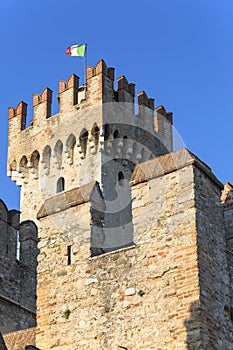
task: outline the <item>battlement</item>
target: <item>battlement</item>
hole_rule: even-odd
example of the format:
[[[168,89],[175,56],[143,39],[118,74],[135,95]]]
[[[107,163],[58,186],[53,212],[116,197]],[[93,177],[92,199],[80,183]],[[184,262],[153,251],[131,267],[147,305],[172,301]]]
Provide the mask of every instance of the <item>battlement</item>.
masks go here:
[[[39,124],[41,118],[46,119],[50,117],[51,115],[52,94],[52,90],[48,89],[50,88],[45,88],[41,94],[34,94],[33,97],[33,103],[34,113],[32,123],[31,125],[35,125]]]
[[[21,101],[16,108],[9,108],[9,131],[8,164],[7,173],[18,186],[22,187],[21,196],[22,221],[29,217],[37,221],[35,213],[39,210],[45,199],[61,191],[68,191],[95,181],[99,182],[101,187],[103,183],[105,170],[101,167],[112,159],[116,159],[123,163],[126,169],[129,165],[128,179],[135,165],[166,153],[172,151],[172,114],[166,112],[165,107],[158,107],[154,116],[154,99],[148,97],[145,91],[135,92],[135,84],[129,82],[123,74],[115,80],[113,67],[108,67],[104,61],[100,60],[95,67],[87,67],[86,72],[87,84],[79,86],[79,77],[73,73],[67,80],[59,80],[59,91],[57,95],[59,106],[59,112],[51,116],[53,91],[47,87],[40,94],[33,94],[33,117],[29,127],[25,128],[26,124],[27,104]],[[41,196],[36,195],[39,187]],[[136,95],[137,106],[133,103]]]
[[[99,61],[95,67],[91,66],[88,66],[86,72],[86,76],[87,80],[89,80],[95,76],[99,74],[102,74],[106,76],[112,81],[114,81],[114,71],[115,69],[111,67],[108,68],[104,60],[103,59]]]
[[[0,259],[4,259],[7,264],[15,265],[17,260],[17,266],[19,263],[23,263],[25,268],[34,268],[36,262],[32,263],[35,258],[36,247],[38,239],[37,226],[31,221],[24,221],[20,223],[20,212],[17,210],[9,210],[4,202],[0,198],[0,229],[1,235],[0,237],[1,255]],[[30,240],[32,243],[32,247],[28,250],[28,243]]]
[[[66,82],[65,80],[59,80],[59,92],[57,96],[59,107],[59,114],[63,114],[71,112],[76,112],[80,108],[90,107],[90,105],[100,102],[125,102],[134,104],[135,90],[135,84],[128,82],[125,76],[121,76],[116,79],[117,89],[114,89],[114,68],[107,66],[104,60],[100,60],[95,67],[87,66],[86,73],[87,85],[79,86],[79,77],[73,73]],[[52,96],[53,92],[48,87],[43,90],[41,94],[37,93],[33,95],[33,117],[30,123],[31,126],[36,127],[46,127],[46,120],[51,117]],[[16,108],[10,107],[8,111],[9,127],[9,139],[16,137],[18,133],[26,128],[27,108],[27,103],[21,101]],[[142,91],[137,94],[139,115],[140,113],[141,106],[147,107],[153,111],[154,111],[154,98],[148,98],[146,92]],[[164,115],[162,109],[160,114]],[[170,122],[172,122],[172,118],[170,118]]]
[[[13,129],[13,127],[17,130],[15,131],[24,130],[26,126],[27,107],[27,105],[25,102],[21,101],[17,106],[16,108],[10,107],[8,109],[8,114],[9,126],[13,125],[12,126]]]

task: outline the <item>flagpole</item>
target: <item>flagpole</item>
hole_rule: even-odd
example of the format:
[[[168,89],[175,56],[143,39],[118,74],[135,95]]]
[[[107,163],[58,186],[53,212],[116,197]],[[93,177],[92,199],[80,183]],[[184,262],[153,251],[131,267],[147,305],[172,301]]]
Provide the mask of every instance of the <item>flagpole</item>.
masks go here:
[[[85,44],[85,48],[84,61],[84,87],[85,85],[84,90],[85,92],[84,97],[86,100],[87,83],[86,73],[87,63],[87,44]]]

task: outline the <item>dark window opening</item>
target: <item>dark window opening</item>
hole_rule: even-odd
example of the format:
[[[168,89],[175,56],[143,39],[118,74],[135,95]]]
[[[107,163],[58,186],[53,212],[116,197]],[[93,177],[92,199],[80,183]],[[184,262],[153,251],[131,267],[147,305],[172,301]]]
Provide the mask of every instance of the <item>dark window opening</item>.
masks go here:
[[[67,151],[68,153],[69,163],[71,164],[73,163],[74,153],[74,148],[76,143],[76,139],[74,135],[72,133],[68,138],[66,144]]]
[[[31,156],[31,163],[32,167],[36,170],[38,170],[39,164],[40,155],[38,151],[34,151]]]
[[[114,132],[113,137],[114,139],[119,138],[119,131],[116,129]]]
[[[67,265],[71,265],[71,246],[67,246]]]
[[[57,167],[59,170],[62,166],[62,157],[63,147],[63,143],[59,140],[58,140],[54,148],[54,155],[56,159]]]
[[[125,180],[124,182],[125,178],[125,177],[122,171],[121,170],[118,174],[118,182],[120,186],[124,187],[125,185]]]
[[[45,169],[49,169],[50,167],[51,151],[51,150],[50,146],[47,145],[44,150],[43,153],[43,157],[44,167]]]
[[[105,141],[109,139],[110,133],[110,125],[109,124],[105,124],[104,129],[104,139]]]
[[[61,192],[65,190],[65,179],[62,177],[60,177],[57,182],[57,193]]]
[[[83,129],[80,135],[79,140],[81,148],[81,150],[85,159],[86,156],[87,149],[88,135],[88,131],[85,129]]]
[[[16,260],[19,261],[20,259],[20,246],[19,235],[19,231],[16,231]]]
[[[92,132],[93,140],[96,150],[98,147],[99,140],[99,136],[100,132],[99,129],[97,125],[94,125],[92,129]]]
[[[28,163],[26,156],[23,156],[20,161],[20,166],[19,164],[20,170],[20,172],[28,172],[28,167],[27,163]]]

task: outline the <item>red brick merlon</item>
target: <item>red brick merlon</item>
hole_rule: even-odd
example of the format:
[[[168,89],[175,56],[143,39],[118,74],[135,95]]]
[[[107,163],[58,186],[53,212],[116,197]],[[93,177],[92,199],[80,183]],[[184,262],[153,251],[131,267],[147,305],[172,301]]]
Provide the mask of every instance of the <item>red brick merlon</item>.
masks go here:
[[[77,206],[77,205],[91,201],[91,197],[96,195],[101,197],[99,186],[98,182],[94,181],[93,182],[65,192],[60,193],[50,198],[46,199],[44,203],[41,207],[37,214],[37,220],[42,218],[64,210],[71,207]]]
[[[218,185],[220,189],[223,189],[223,185],[216,177],[212,172],[210,167],[209,167],[196,156],[187,149],[183,148],[183,149],[173,152],[167,154],[163,156],[155,158],[146,162],[139,164],[137,164],[131,177],[131,181],[130,182],[131,186],[135,185],[139,183],[147,181],[154,178],[159,177],[164,175],[175,171],[189,165],[193,165],[197,167],[203,171],[212,181]]]

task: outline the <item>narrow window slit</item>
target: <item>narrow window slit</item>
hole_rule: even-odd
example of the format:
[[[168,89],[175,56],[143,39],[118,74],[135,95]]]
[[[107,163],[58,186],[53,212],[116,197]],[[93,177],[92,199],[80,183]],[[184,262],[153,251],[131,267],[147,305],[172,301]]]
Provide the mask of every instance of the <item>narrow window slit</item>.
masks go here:
[[[16,260],[19,261],[20,259],[20,244],[19,235],[19,231],[16,231]]]
[[[67,246],[67,265],[71,265],[71,246]]]

